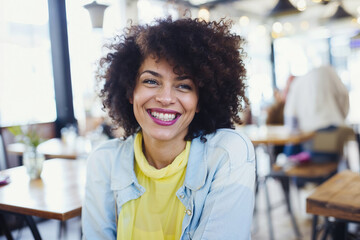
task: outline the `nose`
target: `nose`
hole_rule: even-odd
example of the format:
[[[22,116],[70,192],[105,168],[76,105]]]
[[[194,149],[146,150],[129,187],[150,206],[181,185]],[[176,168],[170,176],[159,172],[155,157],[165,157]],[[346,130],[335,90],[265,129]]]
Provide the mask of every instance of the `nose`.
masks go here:
[[[175,99],[176,99],[174,91],[171,86],[163,86],[159,91],[156,96],[155,100],[165,106],[168,105],[175,103]]]

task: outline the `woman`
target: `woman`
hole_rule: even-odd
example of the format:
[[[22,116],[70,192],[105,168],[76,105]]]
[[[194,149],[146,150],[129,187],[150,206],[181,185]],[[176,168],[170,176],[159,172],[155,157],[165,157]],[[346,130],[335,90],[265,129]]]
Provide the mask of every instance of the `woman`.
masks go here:
[[[130,27],[125,35],[117,38],[109,47],[110,51],[101,61],[99,75],[100,79],[105,80],[101,93],[103,103],[114,123],[123,128],[125,133],[124,138],[111,140],[97,148],[88,159],[86,191],[82,215],[83,233],[86,239],[249,239],[254,203],[254,191],[255,172],[253,147],[248,138],[232,129],[236,123],[241,123],[237,113],[242,110],[241,104],[247,101],[245,94],[245,70],[243,60],[243,49],[239,46],[244,42],[240,37],[230,33],[230,22],[221,21],[208,23],[199,20],[183,19],[174,21],[169,18],[157,20],[153,25],[135,26]]]

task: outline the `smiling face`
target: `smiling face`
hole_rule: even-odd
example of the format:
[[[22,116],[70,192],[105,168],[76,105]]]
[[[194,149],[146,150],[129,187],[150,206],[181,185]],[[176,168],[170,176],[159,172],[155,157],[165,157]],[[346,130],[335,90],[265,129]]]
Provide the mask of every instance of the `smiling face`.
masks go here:
[[[193,81],[187,76],[183,75],[179,76],[173,72],[173,67],[166,61],[161,59],[157,61],[152,57],[147,57],[139,68],[138,76],[132,99],[129,100],[133,105],[133,109],[135,117],[142,129],[144,140],[148,138],[159,141],[178,141],[184,142],[184,138],[188,131],[189,125],[193,119],[197,111],[198,99],[198,93],[197,88]]]

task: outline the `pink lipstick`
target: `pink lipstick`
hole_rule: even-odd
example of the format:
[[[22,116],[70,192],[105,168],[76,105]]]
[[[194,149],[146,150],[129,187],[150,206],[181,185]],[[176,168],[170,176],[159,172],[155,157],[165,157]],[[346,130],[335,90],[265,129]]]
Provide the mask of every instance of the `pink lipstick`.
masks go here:
[[[157,108],[155,109],[148,109],[147,112],[154,122],[159,125],[164,126],[170,126],[176,123],[176,122],[179,118],[181,115],[181,114],[177,112],[172,110],[162,109]]]

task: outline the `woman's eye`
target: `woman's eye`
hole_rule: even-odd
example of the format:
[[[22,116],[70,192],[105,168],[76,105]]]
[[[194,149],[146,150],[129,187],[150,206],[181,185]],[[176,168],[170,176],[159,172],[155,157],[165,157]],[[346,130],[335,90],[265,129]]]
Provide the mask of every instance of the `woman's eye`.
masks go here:
[[[143,80],[143,83],[151,85],[156,85],[157,83],[157,81],[153,79],[147,79]]]
[[[186,90],[192,90],[192,87],[190,85],[186,84],[182,84],[178,86],[178,88]]]

